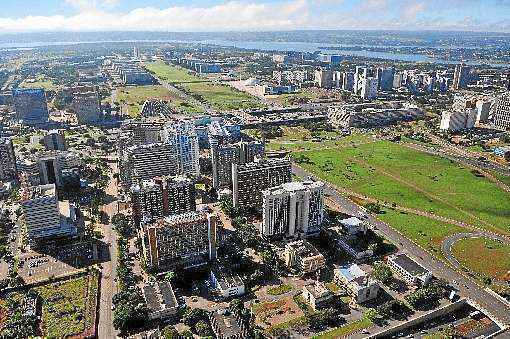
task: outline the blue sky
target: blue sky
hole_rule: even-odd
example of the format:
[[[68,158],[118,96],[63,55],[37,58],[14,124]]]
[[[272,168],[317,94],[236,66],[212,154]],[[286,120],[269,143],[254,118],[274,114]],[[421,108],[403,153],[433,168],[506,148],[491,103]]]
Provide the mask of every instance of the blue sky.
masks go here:
[[[0,31],[8,32],[27,31],[74,31],[122,30],[189,31],[263,30],[318,29],[394,29],[407,30],[440,29],[445,30],[510,31],[510,0],[265,0],[261,1],[249,0],[226,1],[206,0],[192,1],[146,0],[0,0]]]

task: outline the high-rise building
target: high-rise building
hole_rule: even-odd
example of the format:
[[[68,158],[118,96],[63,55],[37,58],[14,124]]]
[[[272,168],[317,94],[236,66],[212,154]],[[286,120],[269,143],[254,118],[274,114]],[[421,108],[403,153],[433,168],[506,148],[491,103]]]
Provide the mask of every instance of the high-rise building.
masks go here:
[[[126,151],[122,153],[122,157],[120,160],[120,170],[121,178],[125,188],[128,189],[133,185],[141,182],[147,180],[162,176],[177,175],[177,158],[175,149],[172,145],[165,143],[155,143],[133,146],[129,147]]]
[[[281,236],[292,237],[300,235],[305,236],[318,233],[324,218],[324,207],[323,198],[324,184],[320,182],[304,181],[306,182],[295,182],[285,183],[279,186],[270,188],[263,192],[263,220],[261,232],[263,236],[268,237]]]
[[[50,130],[44,137],[43,142],[44,140],[45,149],[48,150],[61,151],[65,151],[66,149],[66,143],[64,133],[62,130]]]
[[[161,136],[161,132],[164,126],[164,121],[157,120],[143,121],[127,120],[122,123],[119,135],[119,150],[122,154],[123,150],[131,146],[155,143],[159,143],[162,141]]]
[[[196,177],[200,175],[199,155],[199,144],[195,126],[192,122],[176,122],[165,126],[161,134],[163,142],[171,146],[175,151],[177,159],[177,173],[183,175],[187,175],[192,177]]]
[[[55,237],[76,235],[77,231],[76,226],[76,215],[74,206],[67,201],[59,202],[55,185],[50,183],[49,185],[30,187],[27,192],[23,193],[23,199],[21,203],[25,223],[30,240],[35,241],[47,238]]]
[[[252,209],[261,210],[263,201],[262,196],[262,192],[266,189],[280,185],[291,181],[291,165],[289,160],[285,159],[267,159],[245,164],[232,164],[233,199],[234,206],[241,209]]]
[[[456,65],[454,73],[453,87],[452,85],[453,90],[457,90],[467,88],[470,82],[471,78],[470,73],[471,73],[471,69],[470,67],[463,64],[458,64],[460,65]]]
[[[218,144],[216,139],[211,139],[210,143],[211,149],[212,176],[213,182],[213,187],[217,189],[226,187],[230,188],[232,184],[232,164],[243,164],[253,162],[256,157],[262,157],[264,153],[264,145],[261,143],[256,141],[250,142],[241,142],[234,144]]]
[[[170,216],[152,223],[142,224],[140,231],[143,239],[142,246],[144,255],[148,268],[158,271],[179,268],[188,268],[203,265],[216,258],[216,222],[216,216],[199,212],[186,212],[186,213]]]
[[[154,179],[163,187],[163,210],[165,215],[179,214],[196,210],[196,190],[194,181],[182,176],[168,178],[166,180]]]
[[[489,121],[496,127],[500,129],[506,130],[510,130],[510,92],[501,95],[497,97],[492,107],[491,112],[489,117]]]
[[[354,85],[354,73],[352,72],[344,72],[343,74],[342,89],[346,91],[353,91]]]
[[[15,112],[18,120],[27,125],[32,125],[43,124],[47,122],[49,116],[46,99],[46,95],[44,89],[21,89],[17,88],[12,91]]]
[[[132,186],[130,190],[131,195],[132,211],[133,221],[135,226],[139,226],[141,221],[145,219],[151,219],[164,216],[163,205],[163,193],[160,185],[151,180],[146,180]]]
[[[468,109],[461,111],[451,111],[442,113],[442,118],[440,124],[440,129],[445,130],[456,131],[464,129],[469,129],[474,127],[476,122],[478,109],[474,108],[475,109]]]
[[[16,158],[12,140],[8,138],[0,138],[0,182],[4,182],[16,180],[17,176],[17,171]]]
[[[379,67],[377,70],[377,75],[376,75],[378,82],[378,88],[383,91],[391,91],[393,87],[393,83],[395,74],[395,69],[393,68],[385,68]]]
[[[318,87],[323,88],[332,88],[334,84],[333,78],[334,74],[333,70],[327,69],[319,69],[315,71],[315,82]]]
[[[103,118],[100,101],[99,90],[97,86],[79,86],[71,89],[72,97],[72,102],[71,107],[76,116],[78,123],[81,124],[91,125],[98,124]]]
[[[368,78],[364,78],[361,83],[361,97],[365,100],[372,100],[376,98],[377,96],[377,89],[378,85],[377,78],[373,78],[369,77]]]

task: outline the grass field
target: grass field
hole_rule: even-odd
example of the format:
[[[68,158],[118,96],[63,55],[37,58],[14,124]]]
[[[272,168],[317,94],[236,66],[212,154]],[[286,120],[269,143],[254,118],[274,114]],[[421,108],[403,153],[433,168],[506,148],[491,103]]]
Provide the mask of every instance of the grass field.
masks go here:
[[[510,246],[506,245],[494,240],[479,238],[466,238],[460,240],[453,245],[452,252],[462,265],[480,274],[501,280],[510,280]],[[490,261],[486,259],[490,257]]]
[[[293,288],[291,285],[287,284],[282,284],[268,289],[267,292],[268,294],[276,296],[279,295],[284,294],[293,290]]]
[[[197,98],[199,98],[206,102],[216,110],[225,110],[223,111],[246,109],[255,109],[264,107],[264,105],[255,97],[243,92],[238,91],[227,85],[209,83],[205,82],[197,82],[189,83],[190,82],[180,84],[186,91]]]
[[[335,132],[320,131],[320,136],[323,140],[319,142],[312,140],[311,132],[300,126],[295,127],[282,127],[284,132],[283,136],[269,141],[266,145],[266,149],[275,151],[288,150],[292,151],[303,150],[310,150],[330,148],[349,146],[354,146],[358,144],[371,141],[370,135],[362,134],[354,134],[344,137],[339,137],[339,134]]]
[[[42,321],[43,333],[45,337],[59,338],[71,336],[80,336],[94,325],[96,308],[96,299],[98,291],[98,276],[94,274],[84,276],[39,287],[36,290],[42,299],[43,306],[42,317]]]
[[[26,81],[26,80],[21,83],[19,87],[24,88],[41,88],[46,90],[47,91],[56,90],[58,87],[53,81],[52,79],[48,78],[43,75],[38,75],[34,80],[36,81],[30,82]]]
[[[158,99],[165,100],[170,102],[170,106],[180,112],[191,114],[203,113],[203,109],[192,104],[185,102],[163,86],[135,86],[131,87],[118,87],[117,98],[120,104],[125,104],[128,108],[128,114],[132,117],[137,117],[140,113],[142,107],[145,101],[149,99]]]
[[[166,82],[174,84],[196,82],[208,81],[208,79],[197,76],[192,73],[186,69],[173,65],[168,64],[163,61],[157,61],[155,62],[145,63],[145,67],[150,71],[156,74],[157,77]]]
[[[373,325],[372,321],[365,317],[361,319],[347,324],[319,335],[313,337],[313,339],[329,339],[342,338],[347,336],[355,332],[357,332],[370,327]]]
[[[379,200],[432,213],[465,222],[494,231],[510,234],[510,214],[509,203],[510,195],[500,189],[487,179],[476,175],[469,170],[451,161],[423,153],[386,141],[378,141],[345,148],[295,152],[296,155],[308,158],[310,162],[300,164],[324,180]]]

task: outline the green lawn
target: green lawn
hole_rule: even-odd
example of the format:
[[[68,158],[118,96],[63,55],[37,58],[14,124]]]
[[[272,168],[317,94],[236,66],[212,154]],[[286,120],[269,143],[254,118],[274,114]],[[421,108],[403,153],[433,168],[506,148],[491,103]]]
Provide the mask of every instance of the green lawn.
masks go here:
[[[149,99],[158,99],[165,100],[170,102],[170,106],[178,111],[185,113],[194,114],[203,113],[203,109],[192,104],[185,102],[163,86],[155,85],[157,86],[144,86],[122,87],[118,87],[117,98],[120,104],[126,104],[128,108],[128,114],[132,117],[138,117],[145,101]]]
[[[282,106],[290,106],[306,102],[310,102],[315,100],[319,97],[319,93],[315,91],[306,88],[298,91],[294,93],[278,95],[276,99]]]
[[[19,87],[24,88],[37,88],[37,89],[41,88],[47,91],[55,90],[59,88],[58,87],[53,81],[53,80],[43,75],[40,75],[36,77],[34,82],[27,82],[26,80],[21,83]]]
[[[452,252],[462,265],[482,275],[484,275],[501,280],[510,279],[510,246],[506,245],[494,240],[481,238],[465,238],[455,243],[452,249]]]
[[[195,75],[190,71],[181,67],[165,63],[164,61],[158,61],[154,62],[145,63],[145,67],[151,72],[155,73],[157,77],[166,82],[174,84],[182,83],[199,82],[208,81],[208,79],[200,77]]]
[[[293,288],[291,285],[287,284],[282,284],[268,289],[267,292],[269,294],[275,296],[279,295],[284,294],[293,290]]]
[[[321,334],[313,337],[313,339],[331,339],[344,337],[355,332],[357,332],[370,327],[373,325],[372,321],[365,317],[361,319],[353,322],[352,322],[340,327],[331,330]]]
[[[473,174],[471,170],[449,160],[423,153],[386,141],[379,141],[353,146],[349,146],[342,148],[295,152],[294,155],[308,158],[310,162],[301,164],[305,169],[309,170],[324,180],[383,201],[421,210],[462,221],[491,230],[510,234],[509,194],[500,189],[487,179]]]
[[[350,146],[354,146],[361,143],[365,143],[371,140],[370,136],[363,134],[354,134],[344,137],[340,137],[336,132],[321,132],[321,137],[324,140],[318,141],[312,141],[311,136],[309,131],[299,131],[299,129],[287,127],[288,128],[284,128],[284,134],[282,137],[270,140],[266,145],[267,150],[276,150],[274,151],[288,150],[292,151],[303,150],[318,150],[328,148],[332,148]]]
[[[224,111],[246,109],[252,109],[263,108],[264,106],[259,100],[259,99],[248,94],[234,89],[231,87],[226,85],[203,82],[196,82],[192,83],[183,83],[179,85],[187,91],[190,94],[198,99],[206,102],[216,110]]]
[[[98,278],[97,274],[93,274],[70,279],[38,287],[36,289],[42,299],[43,308],[42,315],[43,333],[45,337],[59,338],[82,334],[87,331],[94,325],[96,308],[96,299],[98,291]]]
[[[442,241],[449,236],[464,231],[461,227],[454,225],[439,222],[435,220],[421,216],[412,214],[408,214],[389,209],[385,209],[385,213],[378,216],[379,219],[390,225],[399,232],[425,249],[440,259],[444,259],[441,249]]]

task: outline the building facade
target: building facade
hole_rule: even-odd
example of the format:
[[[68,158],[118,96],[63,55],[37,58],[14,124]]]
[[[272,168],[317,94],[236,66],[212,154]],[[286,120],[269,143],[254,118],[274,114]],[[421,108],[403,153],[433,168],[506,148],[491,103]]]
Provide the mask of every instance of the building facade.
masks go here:
[[[12,140],[8,138],[0,138],[0,182],[11,181],[16,180],[17,176],[17,170],[16,157],[13,145]]]
[[[49,114],[47,106],[46,95],[44,89],[22,89],[16,88],[12,92],[14,107],[18,120],[27,125],[34,125],[43,124],[48,121]]]
[[[46,150],[65,151],[67,147],[66,144],[64,133],[62,130],[53,130],[46,133],[43,140],[44,142],[45,148]]]
[[[181,175],[187,175],[192,177],[196,177],[200,175],[199,154],[199,144],[195,126],[192,122],[179,122],[177,123],[173,123],[166,125],[162,132],[162,141],[172,147],[175,151],[177,163],[177,173]]]
[[[510,93],[505,93],[500,96],[496,99],[491,111],[489,119],[492,124],[496,127],[500,129],[506,130],[510,129]]]

